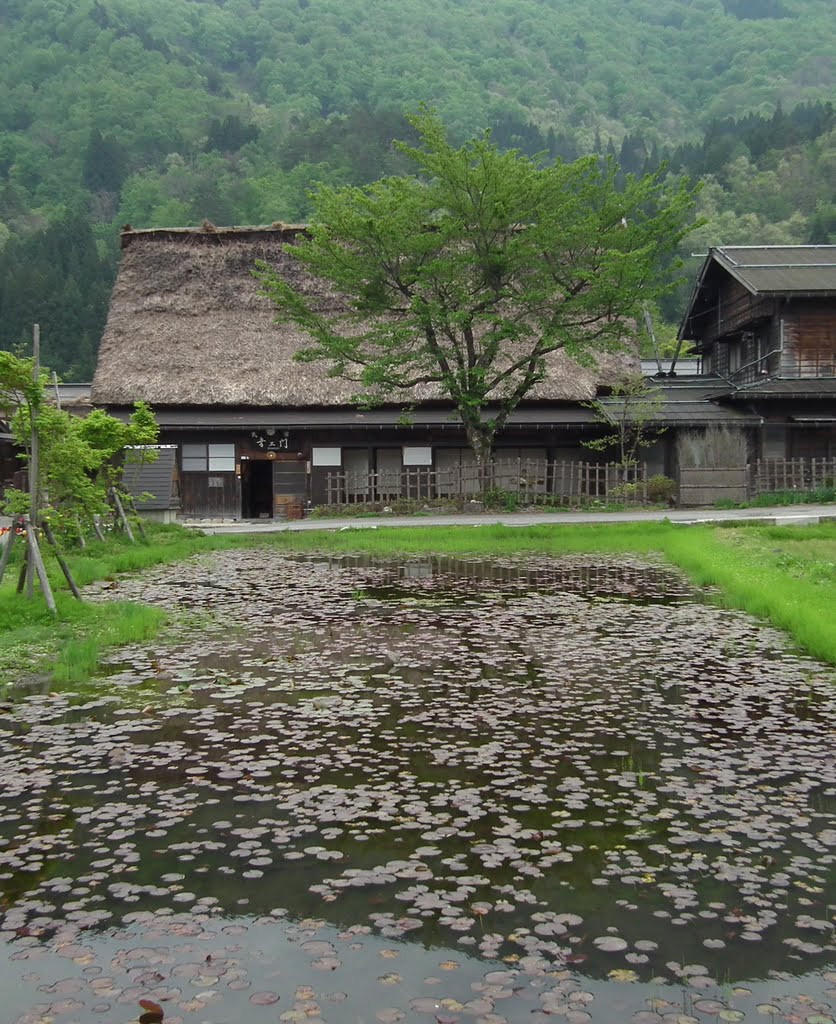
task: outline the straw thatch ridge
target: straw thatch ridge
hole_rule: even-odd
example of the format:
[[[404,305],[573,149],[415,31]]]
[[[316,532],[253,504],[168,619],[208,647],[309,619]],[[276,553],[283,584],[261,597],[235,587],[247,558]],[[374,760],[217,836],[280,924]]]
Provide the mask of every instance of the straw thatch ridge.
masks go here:
[[[259,293],[259,283],[251,274],[257,259],[266,261],[306,294],[317,297],[322,310],[340,310],[340,297],[310,275],[284,249],[305,227],[279,224],[264,228],[220,228],[207,224],[200,228],[180,229],[124,230],[121,238],[123,252],[93,381],[92,400],[99,405],[126,405],[142,399],[154,406],[258,406],[307,407],[348,405],[358,385],[329,376],[327,363],[297,363],[292,356],[310,340],[294,326],[275,323],[272,303]],[[593,398],[602,381],[624,371],[627,364],[637,371],[639,362],[623,355],[602,357],[600,370],[582,368],[560,352],[549,356],[549,375],[529,396],[538,400],[579,402]],[[436,401],[442,397],[436,389],[424,388],[403,400]]]

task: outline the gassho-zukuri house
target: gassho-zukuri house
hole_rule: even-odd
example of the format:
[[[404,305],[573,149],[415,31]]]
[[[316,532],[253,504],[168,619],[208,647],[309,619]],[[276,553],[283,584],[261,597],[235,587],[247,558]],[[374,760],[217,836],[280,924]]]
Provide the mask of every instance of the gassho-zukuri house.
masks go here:
[[[136,400],[152,405],[172,458],[182,516],[238,518],[298,517],[306,506],[327,501],[329,475],[341,472],[364,488],[372,471],[384,491],[396,495],[401,476],[420,467],[449,470],[473,460],[462,428],[450,402],[428,393],[412,405],[409,424],[402,423],[403,406],[397,403],[362,411],[350,402],[355,385],[329,375],[327,363],[299,363],[292,357],[307,341],[294,326],[275,323],[275,310],[252,273],[257,259],[271,264],[296,284],[323,295],[319,282],[307,277],[284,248],[306,229],[302,226],[275,225],[268,228],[204,228],[124,230],[121,237],[122,255],[92,388],[92,403],[126,416]],[[602,356],[596,369],[581,368],[561,353],[551,355],[547,376],[517,409],[496,445],[496,459],[589,461],[594,455],[580,443],[605,431],[589,404],[626,370],[641,372],[637,354]],[[747,429],[757,448],[764,424],[764,411],[736,398],[738,386],[714,371],[706,376],[660,380],[667,401],[658,425],[669,428],[661,441],[645,453],[651,472],[671,472],[676,429],[725,423]],[[684,337],[696,337],[706,358],[716,359],[714,346],[729,343],[700,312],[711,305],[704,290],[721,286],[704,270],[683,326]],[[832,324],[836,284],[829,298]]]

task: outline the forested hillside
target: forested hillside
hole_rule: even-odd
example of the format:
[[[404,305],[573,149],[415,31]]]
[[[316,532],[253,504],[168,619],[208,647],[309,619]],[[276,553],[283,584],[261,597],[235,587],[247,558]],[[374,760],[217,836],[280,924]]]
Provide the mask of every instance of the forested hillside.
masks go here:
[[[712,243],[828,241],[836,237],[836,126],[832,107],[836,22],[829,0],[423,0],[5,0],[0,15],[0,342],[9,348],[28,338],[33,320],[41,321],[47,361],[65,376],[90,377],[111,286],[120,224],[264,223],[305,219],[309,211],[307,190],[312,180],[361,183],[402,168],[390,140],[410,134],[402,115],[422,102],[434,104],[459,138],[489,126],[499,144],[564,159],[591,152],[614,155],[628,171],[641,172],[668,158],[671,172],[705,178],[701,202],[708,223],[690,240],[689,251]],[[681,297],[664,310],[674,320]]]

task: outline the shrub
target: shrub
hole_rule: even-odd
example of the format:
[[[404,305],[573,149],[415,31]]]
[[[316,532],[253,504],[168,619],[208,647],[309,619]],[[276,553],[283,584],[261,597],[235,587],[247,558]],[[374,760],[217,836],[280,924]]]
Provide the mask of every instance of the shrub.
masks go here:
[[[810,490],[799,491],[795,490],[783,490],[763,493],[758,495],[753,499],[752,504],[758,507],[766,507],[797,504],[816,504],[832,502],[836,499],[836,490],[831,487],[823,487]]]
[[[669,504],[674,501],[677,493],[677,485],[676,481],[664,475],[659,474],[651,477],[647,480],[647,498],[650,503],[665,503]]]
[[[609,497],[616,500],[621,499],[627,502],[634,503],[641,500],[641,489],[640,484],[633,482],[624,483],[611,487],[609,491]]]
[[[519,508],[520,501],[520,497],[518,493],[508,491],[498,487],[488,488],[480,497],[486,509],[494,510],[515,511]]]

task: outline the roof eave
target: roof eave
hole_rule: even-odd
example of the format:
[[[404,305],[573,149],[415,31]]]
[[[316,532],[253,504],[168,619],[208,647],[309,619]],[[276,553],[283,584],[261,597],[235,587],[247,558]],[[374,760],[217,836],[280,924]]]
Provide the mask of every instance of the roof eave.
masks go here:
[[[739,273],[739,269],[723,255],[722,250],[716,247],[710,247],[708,254],[699,275],[687,308],[680,325],[677,336],[682,341],[699,341],[698,337],[694,333],[688,334],[688,325],[691,319],[693,307],[702,288],[712,263],[715,262],[740,283],[753,295],[759,294],[743,276]]]

